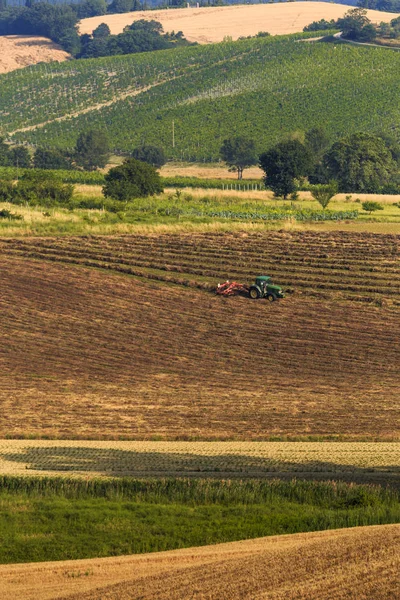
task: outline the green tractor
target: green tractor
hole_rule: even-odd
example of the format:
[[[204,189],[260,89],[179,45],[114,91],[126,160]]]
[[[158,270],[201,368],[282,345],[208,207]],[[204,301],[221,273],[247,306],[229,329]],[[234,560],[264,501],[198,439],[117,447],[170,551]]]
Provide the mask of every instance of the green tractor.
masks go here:
[[[249,295],[251,299],[266,298],[270,303],[278,299],[285,297],[283,292],[280,286],[274,285],[272,281],[270,276],[257,276],[254,284],[249,287]]]

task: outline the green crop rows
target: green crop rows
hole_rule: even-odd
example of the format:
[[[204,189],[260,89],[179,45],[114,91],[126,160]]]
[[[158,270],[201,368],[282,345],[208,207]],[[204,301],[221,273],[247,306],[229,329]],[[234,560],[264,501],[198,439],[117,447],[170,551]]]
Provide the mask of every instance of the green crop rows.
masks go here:
[[[324,126],[332,137],[354,131],[393,131],[400,121],[400,77],[400,54],[387,49],[361,47],[332,43],[301,43],[298,36],[277,38],[265,38],[163,51],[141,55],[120,56],[50,65],[40,65],[1,76],[0,84],[0,130],[13,140],[53,146],[73,147],[79,131],[89,128],[99,128],[107,130],[113,149],[126,151],[143,142],[162,145],[170,158],[189,160],[216,160],[222,140],[229,135],[247,135],[255,138],[259,152],[289,133],[319,125]],[[25,131],[16,130],[44,123],[43,127]],[[172,121],[175,125],[175,148],[172,147]]]

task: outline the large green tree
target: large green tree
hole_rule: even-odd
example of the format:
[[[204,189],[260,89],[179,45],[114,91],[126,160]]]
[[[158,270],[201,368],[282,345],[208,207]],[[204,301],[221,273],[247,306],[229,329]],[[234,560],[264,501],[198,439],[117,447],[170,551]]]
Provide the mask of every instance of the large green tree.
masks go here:
[[[105,177],[106,184],[103,187],[103,192],[106,197],[110,197],[116,200],[127,201],[132,199],[161,193],[163,189],[160,176],[154,167],[144,162],[139,161],[133,158],[128,158],[123,164],[111,169]]]
[[[75,155],[75,159],[77,164],[87,170],[94,170],[98,168],[104,168],[108,161],[110,153],[109,149],[108,140],[106,134],[101,131],[95,130],[89,130],[80,134],[76,142]]]
[[[390,150],[381,138],[367,133],[357,133],[341,139],[332,146],[324,156],[323,163],[327,177],[338,181],[340,192],[355,192],[376,193],[393,178],[398,168]]]
[[[55,149],[51,149],[37,148],[34,155],[33,164],[35,168],[40,169],[71,169],[71,160],[61,150]]]
[[[309,148],[298,140],[294,139],[279,143],[266,152],[261,155],[259,161],[260,166],[265,172],[264,180],[266,187],[270,188],[277,196],[281,196],[285,199],[296,190],[296,184],[295,179],[308,175],[312,168],[313,164],[313,156]]]
[[[244,137],[235,137],[233,138],[225,139],[220,149],[220,156],[227,164],[231,169],[237,171],[238,179],[242,179],[244,169],[257,164],[257,154],[254,141],[251,139]]]
[[[350,40],[366,42],[372,40],[376,37],[377,33],[376,29],[367,16],[367,10],[362,8],[355,8],[349,10],[342,18],[337,20],[337,26],[342,32],[343,37]]]
[[[314,156],[315,160],[319,160],[330,145],[330,140],[328,135],[323,127],[314,127],[305,132],[305,143]]]
[[[19,145],[20,146],[15,146],[11,148],[9,152],[10,160],[10,165],[23,168],[29,168],[31,165],[31,159],[30,154],[27,148]]]
[[[3,138],[0,138],[0,166],[6,166],[10,165],[10,161],[9,146],[5,143]]]
[[[152,165],[153,167],[160,168],[166,163],[165,155],[163,149],[159,147],[151,145],[143,145],[136,148],[132,151],[132,157],[143,162],[145,162]]]

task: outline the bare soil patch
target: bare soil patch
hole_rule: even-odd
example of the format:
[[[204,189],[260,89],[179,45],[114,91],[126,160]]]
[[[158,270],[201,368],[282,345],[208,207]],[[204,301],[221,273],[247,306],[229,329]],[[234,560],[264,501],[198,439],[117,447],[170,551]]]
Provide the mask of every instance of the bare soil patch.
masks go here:
[[[288,34],[302,31],[304,27],[314,21],[337,19],[343,16],[353,6],[339,5],[322,2],[295,2],[266,5],[239,6],[180,9],[136,12],[95,17],[82,20],[80,24],[80,33],[91,33],[100,23],[108,23],[112,34],[122,33],[124,27],[139,19],[154,20],[160,21],[166,32],[177,31],[182,31],[188,40],[203,44],[223,41],[227,36],[235,40],[242,36],[256,35],[259,31],[266,31],[273,35]],[[368,15],[372,22],[378,23],[382,21],[388,22],[397,16],[393,13],[387,13],[379,11],[369,10]]]
[[[166,600],[207,599],[254,600],[308,600],[313,597],[322,600],[337,600],[365,598],[388,600],[396,596],[400,563],[400,525],[385,525],[280,536],[180,550],[124,557],[0,566],[0,592],[4,600],[54,600],[138,600]]]
[[[58,45],[46,38],[34,36],[21,36],[6,36],[0,37],[0,74],[5,73],[41,62],[51,62],[53,61],[62,62],[72,57]]]
[[[0,436],[31,435],[81,439],[124,436],[129,439],[142,438],[267,439],[271,436],[343,435],[354,439],[373,438],[392,439],[398,436],[399,413],[398,380],[400,318],[399,299],[398,237],[367,234],[296,232],[172,235],[10,240],[1,242],[2,259],[0,272],[3,352],[0,356]],[[233,278],[244,281],[267,270],[277,282],[294,290],[284,301],[270,304],[245,298],[220,298],[207,291],[215,282]],[[104,271],[122,272],[136,277],[118,277]]]

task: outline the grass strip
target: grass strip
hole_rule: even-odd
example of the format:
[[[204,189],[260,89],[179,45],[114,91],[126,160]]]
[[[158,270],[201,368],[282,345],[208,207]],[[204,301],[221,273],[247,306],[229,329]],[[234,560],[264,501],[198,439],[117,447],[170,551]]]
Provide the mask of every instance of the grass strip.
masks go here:
[[[126,478],[107,480],[83,480],[59,478],[35,478],[3,476],[0,480],[0,563],[75,559],[157,551],[245,539],[263,536],[347,527],[400,522],[399,493],[377,486],[331,482],[264,480],[194,480],[173,478],[141,480]]]

